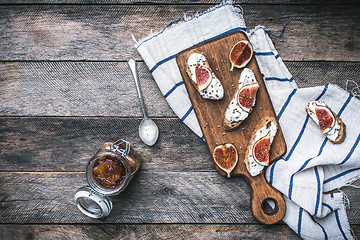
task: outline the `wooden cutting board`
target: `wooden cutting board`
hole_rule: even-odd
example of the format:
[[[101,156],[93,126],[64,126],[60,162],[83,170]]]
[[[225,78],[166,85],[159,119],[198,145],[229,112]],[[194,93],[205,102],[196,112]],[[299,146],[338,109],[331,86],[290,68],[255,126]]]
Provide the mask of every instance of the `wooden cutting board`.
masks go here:
[[[253,71],[260,86],[257,93],[256,102],[252,112],[239,128],[230,132],[226,132],[222,126],[225,110],[238,89],[238,82],[242,69],[235,68],[233,72],[229,72],[231,65],[228,56],[233,46],[240,40],[249,40],[242,30],[225,35],[219,38],[208,41],[185,50],[179,53],[176,58],[177,62],[194,109],[198,119],[211,155],[215,147],[220,144],[227,143],[231,143],[237,148],[239,160],[237,165],[231,174],[233,176],[245,176],[248,180],[252,188],[251,205],[253,214],[258,221],[265,224],[272,224],[281,220],[285,214],[286,206],[283,198],[280,192],[270,186],[265,179],[264,172],[257,176],[253,177],[247,171],[244,161],[245,153],[255,126],[264,117],[271,116],[277,118],[257,63],[254,55],[246,67]],[[187,66],[187,53],[194,48],[203,54],[206,58],[211,68],[224,87],[224,95],[223,99],[216,101],[203,99],[195,88],[186,72]],[[286,145],[279,123],[278,130],[271,147],[270,156],[270,163],[282,157],[286,152]],[[265,201],[269,199],[275,203],[275,208],[271,210],[265,209]],[[225,172],[223,171],[214,164],[217,170],[222,176],[226,176]]]

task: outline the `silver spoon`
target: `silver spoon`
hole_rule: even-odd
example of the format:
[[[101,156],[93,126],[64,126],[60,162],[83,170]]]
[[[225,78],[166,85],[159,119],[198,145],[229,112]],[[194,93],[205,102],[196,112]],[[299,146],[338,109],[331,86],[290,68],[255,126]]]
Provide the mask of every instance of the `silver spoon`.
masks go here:
[[[155,122],[151,119],[147,117],[141,92],[137,73],[136,62],[135,60],[131,58],[128,62],[128,64],[132,72],[135,82],[138,95],[141,107],[143,114],[143,118],[139,126],[139,135],[142,141],[146,144],[150,146],[154,145],[156,142],[158,138],[159,132],[158,128]]]

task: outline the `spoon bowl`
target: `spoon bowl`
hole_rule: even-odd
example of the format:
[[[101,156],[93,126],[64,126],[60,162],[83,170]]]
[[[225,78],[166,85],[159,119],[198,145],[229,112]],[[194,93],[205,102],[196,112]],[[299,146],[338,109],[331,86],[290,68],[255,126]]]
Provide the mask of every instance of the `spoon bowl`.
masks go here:
[[[155,144],[157,140],[159,132],[158,127],[154,121],[152,119],[148,118],[144,118],[141,122],[139,126],[139,135],[142,141],[149,146],[151,146]]]
[[[139,127],[139,135],[142,141],[149,146],[151,146],[155,144],[158,138],[159,132],[158,128],[155,122],[151,119],[147,117],[144,104],[142,95],[138,79],[136,64],[135,60],[131,58],[128,62],[128,64],[132,72],[136,86],[136,88],[138,95],[143,115],[143,119],[140,124]]]

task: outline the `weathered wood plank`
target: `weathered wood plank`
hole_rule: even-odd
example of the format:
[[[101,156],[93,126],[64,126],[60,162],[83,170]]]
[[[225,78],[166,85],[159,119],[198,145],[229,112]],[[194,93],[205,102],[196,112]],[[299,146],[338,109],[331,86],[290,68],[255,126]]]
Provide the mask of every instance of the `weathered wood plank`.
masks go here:
[[[10,6],[4,5],[0,9],[0,61],[15,60],[126,60],[131,57],[141,58],[133,46],[132,33],[138,39],[147,36],[151,30],[158,31],[173,21],[182,18],[184,14],[190,16],[208,9],[207,5],[48,5]],[[360,57],[359,45],[355,43],[360,42],[360,5],[250,5],[243,5],[248,30],[260,24],[265,26],[276,34],[280,33],[285,23],[288,22],[285,35],[281,38],[275,40],[276,46],[284,60],[342,60],[357,61]]]
[[[275,239],[300,239],[297,234],[293,232],[290,228],[285,225],[274,225],[270,227],[261,225],[245,225],[241,224],[221,225],[194,224],[182,225],[168,224],[146,225],[99,224],[93,225],[27,225],[10,224],[12,225],[0,225],[0,238],[9,240],[28,239],[37,239],[41,240],[56,239],[78,240],[87,239],[101,239],[105,240],[116,239],[162,239],[166,240],[177,239],[243,239]],[[359,225],[352,226],[355,233],[359,233]]]
[[[184,5],[193,4],[200,4],[207,5],[205,4],[214,5],[219,4],[219,1],[215,0],[153,0],[149,1],[145,0],[140,1],[130,0],[88,0],[84,1],[80,0],[70,0],[72,1],[64,0],[0,0],[0,5],[3,4],[39,4],[83,4],[81,5],[96,4],[98,5],[103,4],[157,4],[162,4],[166,5],[171,4],[180,4]],[[237,1],[233,0],[235,4],[297,4],[314,4],[314,2],[310,0],[299,0],[295,1],[291,0],[263,0],[259,1],[255,0],[245,0]],[[349,4],[354,5],[358,3],[353,0],[335,0],[327,1],[323,0],[321,1],[317,1],[316,4],[329,5],[340,5]]]
[[[346,89],[346,84],[347,80],[353,81],[359,85],[360,85],[359,71],[360,67],[360,62],[304,62],[300,61],[298,62],[285,62],[285,64],[288,68],[289,72],[293,75],[294,79],[297,84],[299,88],[316,86],[323,85],[330,83],[335,84],[344,89]],[[349,93],[353,89],[354,85],[349,84],[348,89]]]
[[[138,129],[141,119],[101,118],[53,118],[49,117],[43,118],[29,118],[25,117],[15,118],[0,118],[0,171],[84,171],[88,161],[108,138],[115,137],[121,137],[129,141],[144,159],[142,169],[146,170],[169,171],[215,171],[211,156],[205,143],[178,119],[155,119],[160,131],[159,139],[153,147],[147,147],[140,139],[138,135]]]
[[[37,239],[41,240],[54,239],[74,240],[91,239],[158,239],[170,240],[171,239],[196,239],[200,238],[213,239],[280,239],[300,239],[298,235],[285,225],[279,224],[270,226],[258,225],[230,224],[232,225],[223,224],[219,225],[215,224],[188,224],[184,225],[172,224],[160,224],[152,225],[148,224],[134,225],[113,224],[61,225],[54,224],[52,225],[36,225],[2,224],[0,227],[0,238],[9,240],[28,239]],[[360,236],[360,225],[350,225],[356,237]]]
[[[15,63],[0,63],[0,72],[5,74],[0,77],[2,86],[1,96],[2,94],[1,105],[4,113],[26,115],[34,115],[33,111],[37,111],[36,115],[88,115],[90,110],[91,115],[126,116],[141,116],[140,108],[132,76],[126,63],[118,63],[114,62],[110,63],[100,62],[95,63],[67,62],[33,62],[21,63],[17,62]],[[150,74],[145,64],[138,64],[140,82],[145,101],[147,105],[148,114],[151,116],[155,115],[162,116],[170,115],[174,116]],[[17,105],[23,106],[23,111],[18,111]]]
[[[0,67],[0,115],[7,116],[96,116],[142,117],[142,115],[130,70],[125,62],[1,62]],[[292,74],[299,87],[307,87],[331,83],[336,84],[345,89],[347,79],[354,81],[360,85],[360,80],[359,76],[360,62],[284,62]],[[140,61],[138,68],[140,82],[148,114],[152,117],[176,117],[168,105],[158,88],[146,65]]]
[[[86,184],[85,174],[68,172],[60,173],[53,172],[39,173],[12,173],[0,172],[0,184],[1,188],[0,199],[0,223],[7,223],[256,223],[249,207],[250,195],[250,189],[243,178],[234,178],[230,180],[220,176],[215,172],[158,172],[154,169],[150,171],[139,171],[138,175],[134,177],[127,189],[118,196],[111,197],[115,208],[107,218],[100,220],[88,218],[79,211],[74,202],[74,194],[78,187]]]
[[[142,116],[134,82],[127,63],[121,62],[41,62],[13,62],[11,63],[0,63],[0,111],[2,115],[42,115],[69,116],[73,115],[78,116],[90,115],[97,116]],[[142,63],[138,65],[140,83],[149,116],[175,116],[160,92],[145,64]]]
[[[86,225],[23,225],[13,224],[15,225],[0,225],[0,238],[5,239],[74,239],[78,240],[87,239],[153,239],[165,240],[176,239],[197,239],[201,238],[212,239],[272,239],[276,237],[276,239],[300,239],[297,234],[293,232],[290,228],[285,225],[274,225],[270,227],[262,225],[245,225],[241,224],[221,225],[194,224],[182,225],[167,224],[149,225],[112,225],[108,224]],[[352,226],[355,233],[359,233],[359,225]]]
[[[113,210],[107,218],[100,220],[88,218],[76,208],[73,197],[76,190],[79,186],[86,184],[85,174],[81,172],[65,172],[61,173],[51,172],[40,173],[20,172],[0,172],[0,184],[1,188],[0,199],[0,223],[248,223],[257,223],[250,210],[250,188],[243,178],[234,178],[228,179],[220,176],[215,172],[177,172],[165,171],[159,172],[153,169],[148,171],[139,171],[126,190],[119,195],[111,198],[114,204]],[[358,191],[351,189],[345,189],[351,203],[351,211],[348,211],[348,217],[351,224],[359,224],[360,214],[360,200],[358,196]]]

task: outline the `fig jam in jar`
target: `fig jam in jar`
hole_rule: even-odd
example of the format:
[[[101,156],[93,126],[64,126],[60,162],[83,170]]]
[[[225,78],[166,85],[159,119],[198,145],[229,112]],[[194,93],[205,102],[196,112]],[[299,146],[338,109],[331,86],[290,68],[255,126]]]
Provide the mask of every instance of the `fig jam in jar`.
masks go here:
[[[81,211],[89,217],[98,218],[107,216],[110,212],[112,208],[112,202],[108,196],[117,195],[125,189],[132,178],[140,168],[142,161],[141,157],[131,148],[130,143],[122,139],[114,138],[104,143],[94,156],[90,160],[87,166],[86,173],[89,186],[79,188],[75,196],[76,204]]]
[[[103,158],[99,159],[97,159],[92,168],[92,174],[94,179],[96,183],[103,187],[107,189],[114,189],[120,186],[125,181],[126,177],[126,170],[124,164],[118,159],[114,157],[110,156],[104,156]]]

